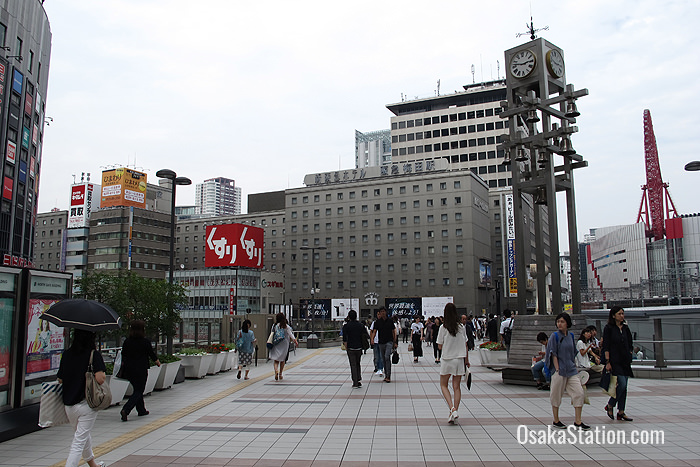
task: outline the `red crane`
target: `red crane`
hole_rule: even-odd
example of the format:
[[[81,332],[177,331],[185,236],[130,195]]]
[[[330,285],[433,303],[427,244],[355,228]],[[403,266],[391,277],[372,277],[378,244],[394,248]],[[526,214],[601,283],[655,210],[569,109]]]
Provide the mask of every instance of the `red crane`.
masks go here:
[[[665,220],[679,216],[668,190],[668,184],[663,181],[661,174],[657,148],[650,111],[645,108],[643,117],[644,125],[645,163],[646,169],[646,184],[642,186],[642,198],[636,223],[643,222],[646,226],[646,235],[656,240],[665,239]]]

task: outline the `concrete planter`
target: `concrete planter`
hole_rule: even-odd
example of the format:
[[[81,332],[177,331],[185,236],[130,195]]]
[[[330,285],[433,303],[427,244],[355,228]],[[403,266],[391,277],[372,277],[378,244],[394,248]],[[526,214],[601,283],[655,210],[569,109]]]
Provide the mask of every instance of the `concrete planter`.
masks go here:
[[[202,378],[206,376],[208,370],[212,360],[215,360],[215,355],[211,354],[207,354],[203,355],[178,355],[181,360],[181,364],[185,369],[185,378]]]
[[[181,364],[180,360],[175,362],[167,363],[162,364],[160,372],[157,380],[155,386],[155,390],[161,390],[171,388],[174,383],[176,377]]]
[[[232,369],[234,360],[235,358],[235,352],[232,350],[229,351],[224,353],[226,357],[223,361],[220,371],[228,371]]]
[[[222,366],[225,361],[228,352],[222,352],[217,354],[212,354],[214,358],[212,360],[206,374],[213,375],[221,371]]]
[[[128,380],[118,378],[112,375],[107,375],[106,380],[109,386],[112,394],[112,398],[111,405],[117,405],[121,403],[125,396],[127,391],[130,387],[130,384]]]
[[[144,395],[147,395],[153,392],[155,386],[162,368],[157,366],[151,366],[148,371],[148,375],[146,385],[144,391]],[[130,396],[133,392],[133,388],[129,383],[129,387],[126,393],[127,396]]]
[[[482,349],[479,349],[479,355],[481,362],[481,366],[492,367],[502,366],[507,364],[508,360],[507,352],[502,350],[500,351],[494,351]]]

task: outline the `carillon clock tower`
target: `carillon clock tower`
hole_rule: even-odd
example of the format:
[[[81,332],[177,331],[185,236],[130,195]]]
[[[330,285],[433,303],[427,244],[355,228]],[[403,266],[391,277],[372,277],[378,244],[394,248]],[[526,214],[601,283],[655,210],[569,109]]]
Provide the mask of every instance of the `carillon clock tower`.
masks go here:
[[[537,281],[537,308],[541,314],[548,312],[547,296],[550,292],[546,277],[545,257],[549,261],[551,272],[551,312],[558,313],[563,311],[560,275],[558,263],[559,253],[556,196],[558,190],[566,193],[569,245],[571,260],[571,298],[574,313],[580,313],[580,298],[578,250],[574,194],[573,169],[587,166],[587,162],[573,149],[570,136],[579,130],[574,125],[579,114],[576,107],[576,99],[589,94],[586,89],[576,91],[566,81],[564,53],[562,49],[543,39],[535,37],[535,29],[530,25],[531,41],[505,51],[507,95],[509,99],[501,103],[503,110],[499,117],[509,119],[509,134],[503,136],[499,148],[504,150],[503,164],[510,165],[513,182],[513,217],[515,225],[515,237],[509,245],[505,268],[508,277],[505,283],[512,297],[517,295],[519,313],[525,313],[527,306],[525,290],[528,268]],[[524,202],[534,210],[534,238],[537,266],[528,264],[532,245],[531,230],[524,221]]]

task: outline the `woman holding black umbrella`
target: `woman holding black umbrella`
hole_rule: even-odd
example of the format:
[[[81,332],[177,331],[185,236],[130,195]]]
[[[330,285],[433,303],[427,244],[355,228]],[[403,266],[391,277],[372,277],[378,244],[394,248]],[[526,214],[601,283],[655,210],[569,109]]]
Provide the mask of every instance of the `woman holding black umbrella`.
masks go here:
[[[85,400],[86,377],[91,353],[93,357],[92,365],[96,381],[100,384],[104,384],[106,378],[105,373],[105,365],[100,352],[96,351],[95,340],[95,334],[81,329],[74,329],[72,346],[63,353],[57,375],[58,381],[63,384],[63,392],[62,396],[68,418],[75,429],[74,437],[66,463],[66,467],[77,467],[82,456],[90,467],[101,467],[105,465],[103,462],[97,463],[94,458],[91,442],[91,430],[96,420],[98,411],[91,408]]]
[[[130,334],[123,344],[122,349],[122,368],[121,372],[122,376],[130,382],[133,388],[133,392],[120,412],[122,421],[127,421],[129,413],[135,407],[139,416],[144,416],[149,414],[145,407],[143,396],[148,375],[148,370],[150,366],[149,359],[155,361],[156,365],[160,366],[160,362],[152,347],[149,339],[145,337],[145,323],[141,320],[134,320],[130,326]]]

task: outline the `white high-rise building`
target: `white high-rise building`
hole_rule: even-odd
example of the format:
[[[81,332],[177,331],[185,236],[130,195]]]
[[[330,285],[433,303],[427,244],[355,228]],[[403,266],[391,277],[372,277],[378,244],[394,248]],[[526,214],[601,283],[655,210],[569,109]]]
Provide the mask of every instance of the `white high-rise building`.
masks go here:
[[[235,186],[235,181],[227,178],[219,177],[206,180],[202,183],[196,185],[195,203],[197,213],[206,216],[216,216],[237,215],[241,214],[241,188]]]

